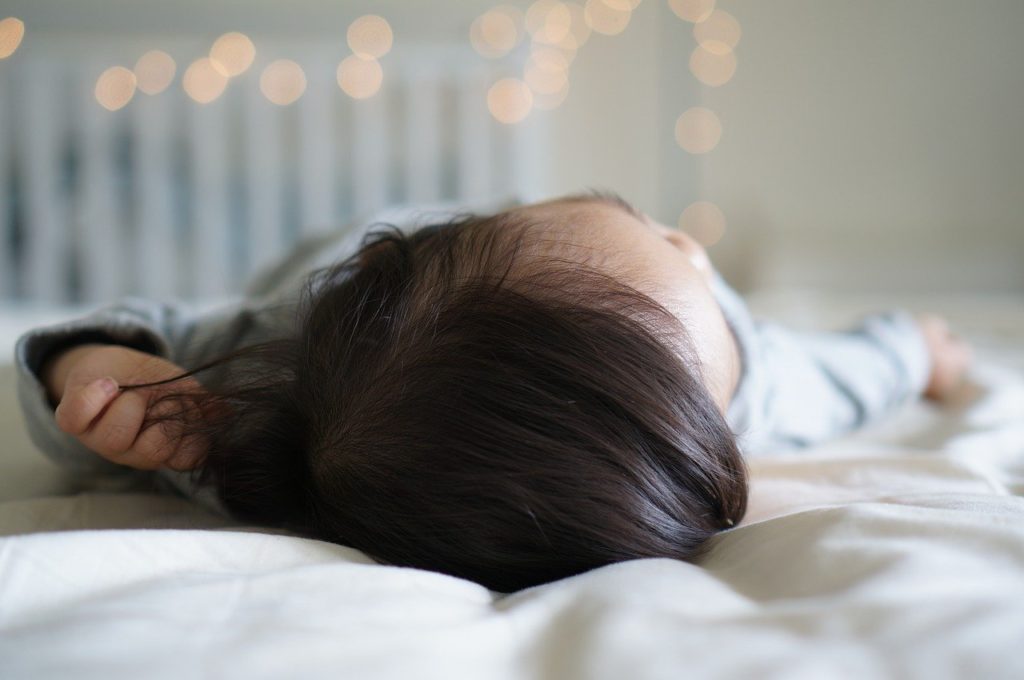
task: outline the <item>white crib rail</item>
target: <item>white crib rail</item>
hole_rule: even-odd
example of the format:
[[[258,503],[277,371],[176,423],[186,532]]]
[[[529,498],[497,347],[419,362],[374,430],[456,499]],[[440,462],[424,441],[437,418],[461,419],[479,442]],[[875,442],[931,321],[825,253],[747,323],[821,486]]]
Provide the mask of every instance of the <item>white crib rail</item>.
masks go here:
[[[125,108],[111,113],[99,106],[93,93],[97,75],[115,62],[130,66],[143,50],[138,41],[96,48],[38,37],[0,66],[0,299],[47,303],[98,302],[133,293],[155,298],[220,296],[237,291],[246,277],[305,234],[336,228],[395,203],[473,202],[509,195],[534,197],[542,183],[539,153],[545,124],[536,117],[513,127],[495,122],[486,109],[486,90],[491,81],[515,69],[515,64],[487,64],[464,46],[407,47],[384,58],[385,87],[370,99],[353,101],[335,83],[335,68],[344,54],[328,45],[276,45],[266,52],[294,59],[303,67],[309,85],[301,98],[287,108],[272,104],[259,92],[259,72],[272,57],[260,58],[212,104],[192,102],[181,89],[181,74],[192,59],[202,55],[202,45],[157,45],[175,57],[179,69],[172,87],[154,97],[138,92]]]

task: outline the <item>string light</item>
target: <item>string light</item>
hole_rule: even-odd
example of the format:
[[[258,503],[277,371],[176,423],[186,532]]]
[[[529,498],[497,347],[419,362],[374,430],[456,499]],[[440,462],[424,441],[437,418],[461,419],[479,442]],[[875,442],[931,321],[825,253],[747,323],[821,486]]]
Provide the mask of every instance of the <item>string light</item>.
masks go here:
[[[706,201],[698,201],[687,207],[680,216],[678,223],[680,228],[691,236],[702,245],[706,247],[712,246],[721,240],[726,230],[726,219],[720,208],[712,202]]]
[[[614,9],[625,11],[631,11],[640,5],[641,0],[603,0],[603,2]]]
[[[506,124],[512,124],[520,122],[528,116],[533,106],[533,95],[529,87],[522,80],[514,78],[504,78],[495,83],[489,90],[487,96],[488,109],[495,119]]]
[[[99,104],[109,111],[114,111],[124,107],[133,98],[136,87],[136,77],[132,71],[122,66],[115,66],[107,69],[98,77],[94,92],[95,97]]]
[[[168,54],[160,50],[152,50],[142,55],[136,62],[134,69],[138,89],[148,95],[156,95],[168,88],[173,80],[177,68],[174,59]]]
[[[377,59],[365,59],[356,55],[352,55],[343,60],[339,65],[336,74],[339,87],[347,94],[355,99],[363,99],[371,97],[380,90],[383,80],[383,71]]]
[[[714,11],[716,3],[715,0],[668,0],[670,8],[680,18],[686,21],[697,23],[705,20]]]
[[[227,77],[233,77],[245,72],[251,65],[255,58],[255,47],[252,41],[244,34],[237,32],[229,32],[219,37],[213,44],[209,53],[211,64],[223,75]]]
[[[350,48],[355,55],[364,59],[377,59],[385,55],[391,50],[393,43],[393,32],[387,20],[377,15],[365,15],[355,20],[349,27],[347,33],[347,41]]]
[[[631,10],[609,5],[606,0],[587,0],[584,9],[584,17],[587,24],[593,31],[607,35],[615,35],[621,33],[628,26],[632,14]]]
[[[8,17],[0,21],[0,59],[4,59],[12,55],[17,49],[21,43],[24,35],[25,29],[24,22],[14,17]]]
[[[740,39],[742,33],[739,23],[734,16],[722,10],[716,9],[704,20],[694,25],[694,35],[699,45],[710,52],[721,55],[734,50]]]
[[[183,75],[182,84],[184,89],[188,96],[198,103],[205,104],[216,100],[223,92],[227,86],[228,78],[220,69],[216,67],[211,59],[205,56],[191,63]]]
[[[470,28],[470,42],[477,53],[487,58],[497,58],[505,55],[518,45],[522,36],[520,27],[523,22],[522,13],[515,7],[501,5],[486,12],[475,19]]]
[[[706,85],[714,87],[722,85],[730,80],[736,71],[737,63],[735,55],[731,50],[724,53],[713,52],[701,46],[697,46],[691,55],[689,62],[689,67],[691,71],[698,80]]]
[[[703,107],[692,107],[684,112],[677,120],[675,128],[675,137],[678,144],[685,150],[693,154],[701,154],[709,152],[716,147],[720,140],[722,132],[722,127],[719,117],[712,111]]]
[[[566,42],[571,41],[573,51],[577,50],[585,45],[591,34],[591,29],[586,20],[584,6],[576,2],[568,2],[566,6],[571,16],[571,20],[569,33],[566,37],[559,45],[564,47]]]
[[[552,110],[557,108],[566,100],[569,89],[569,82],[566,80],[563,86],[557,92],[551,93],[540,93],[534,92],[533,99],[533,107],[540,110]]]
[[[565,3],[555,0],[537,0],[528,8],[525,19],[526,28],[535,42],[549,44],[556,44],[562,41],[570,32],[572,21],[572,15],[570,9]]]
[[[300,65],[293,61],[286,59],[281,59],[270,63],[264,69],[261,74],[259,83],[261,92],[272,103],[283,106],[288,105],[299,99],[306,89],[307,81],[304,73]]]

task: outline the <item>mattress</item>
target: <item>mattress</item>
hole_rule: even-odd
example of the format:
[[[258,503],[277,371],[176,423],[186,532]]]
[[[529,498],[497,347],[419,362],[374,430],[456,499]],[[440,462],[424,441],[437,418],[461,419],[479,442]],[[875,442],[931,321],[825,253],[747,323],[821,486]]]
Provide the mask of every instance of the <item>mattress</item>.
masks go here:
[[[174,497],[159,495],[137,478],[86,481],[67,476],[30,448],[14,404],[10,368],[0,372],[0,677],[177,678],[188,676],[395,678],[874,678],[1024,678],[1024,367],[1024,300],[963,297],[910,301],[908,306],[946,313],[977,346],[978,361],[967,384],[947,404],[914,403],[866,430],[806,451],[753,459],[750,512],[739,526],[715,538],[709,556],[698,565],[666,559],[634,560],[504,596],[467,581],[418,570],[377,565],[356,550],[230,522]],[[754,297],[754,308],[797,325],[837,325],[880,301],[779,292]]]

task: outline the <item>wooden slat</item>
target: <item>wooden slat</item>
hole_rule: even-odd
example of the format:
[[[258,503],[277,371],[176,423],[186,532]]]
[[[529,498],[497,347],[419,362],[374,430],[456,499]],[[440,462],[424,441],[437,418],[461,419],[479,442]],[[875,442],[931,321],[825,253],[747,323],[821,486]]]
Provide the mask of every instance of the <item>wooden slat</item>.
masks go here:
[[[437,201],[441,193],[441,145],[442,133],[440,79],[436,71],[422,67],[412,70],[407,80],[407,90],[405,114],[406,130],[405,171],[406,201],[412,203],[421,203]]]
[[[313,57],[307,70],[308,87],[297,104],[299,120],[299,141],[298,178],[300,209],[300,233],[312,234],[329,230],[337,226],[336,177],[337,167],[335,149],[334,123],[340,91],[335,81],[334,62],[324,57]]]
[[[13,100],[11,88],[13,80],[8,69],[0,68],[0,301],[13,297],[15,286],[15,276],[16,272],[12,242],[14,225],[9,192],[10,186],[11,142],[15,128],[11,123],[8,108]]]
[[[244,82],[244,105],[246,203],[248,256],[245,274],[249,274],[263,267],[280,255],[283,248],[283,228],[284,224],[281,139],[283,134],[281,108],[267,100],[260,91],[255,77]]]
[[[94,94],[95,80],[103,71],[105,65],[98,62],[87,62],[75,70],[75,140],[80,160],[72,219],[75,232],[75,255],[79,262],[81,299],[86,302],[110,301],[124,292],[122,285],[127,262],[122,216],[117,195],[115,157],[115,123],[124,111],[110,112],[99,105]]]
[[[226,97],[223,93],[219,98],[208,104],[187,102],[189,124],[188,137],[192,189],[191,256],[193,267],[193,283],[190,292],[201,297],[220,297],[228,293],[230,282],[229,219],[226,150]]]
[[[488,80],[486,70],[461,71],[461,77],[456,85],[458,89],[458,147],[457,192],[459,201],[468,201],[490,196],[493,190],[493,162],[492,123],[486,102]]]
[[[546,185],[541,154],[546,144],[546,121],[542,118],[544,111],[533,111],[525,120],[510,126],[508,154],[504,160],[509,166],[509,185],[502,193],[506,195],[512,194],[526,202],[532,202],[541,198]]]
[[[389,173],[387,127],[389,114],[387,106],[387,91],[386,87],[371,98],[352,102],[353,113],[351,134],[352,152],[352,187],[354,215],[359,218],[365,218],[385,207],[388,201],[388,189]]]
[[[22,164],[24,195],[24,245],[25,293],[30,300],[41,302],[62,302],[66,300],[68,236],[65,207],[58,174],[61,168],[61,150],[59,144],[64,139],[62,114],[66,108],[58,104],[58,90],[63,84],[56,76],[58,72],[53,63],[36,58],[25,62],[19,90],[23,95],[18,123],[20,131],[16,138],[20,147],[19,157]]]
[[[138,92],[131,108],[133,131],[133,165],[135,174],[137,210],[133,216],[135,229],[136,289],[142,295],[158,299],[171,297],[181,294],[179,247],[175,237],[173,147],[175,142],[172,118],[181,106],[180,90],[172,90],[152,96]]]

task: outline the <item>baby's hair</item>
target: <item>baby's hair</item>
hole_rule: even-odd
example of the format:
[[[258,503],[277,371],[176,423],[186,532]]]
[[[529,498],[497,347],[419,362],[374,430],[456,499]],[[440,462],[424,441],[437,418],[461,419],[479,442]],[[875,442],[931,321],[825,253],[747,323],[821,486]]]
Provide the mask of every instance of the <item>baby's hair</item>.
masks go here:
[[[580,261],[536,252],[533,225],[510,212],[489,216],[465,215],[406,234],[387,224],[366,235],[357,254],[312,275],[302,293],[295,324],[274,340],[243,349],[194,370],[210,394],[197,404],[206,418],[179,418],[187,436],[204,437],[210,449],[195,474],[198,484],[212,484],[226,508],[237,518],[356,548],[384,563],[428,569],[471,579],[496,591],[509,592],[624,560],[654,556],[694,561],[706,551],[710,536],[741,521],[747,502],[747,473],[733,436],[700,377],[700,366],[679,349],[687,334],[680,321],[647,295]]]

